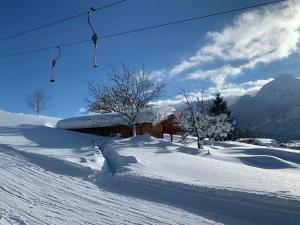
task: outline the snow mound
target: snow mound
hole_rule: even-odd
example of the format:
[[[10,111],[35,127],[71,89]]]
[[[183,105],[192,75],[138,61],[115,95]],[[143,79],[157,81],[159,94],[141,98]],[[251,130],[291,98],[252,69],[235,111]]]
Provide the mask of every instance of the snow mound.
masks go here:
[[[44,125],[50,127],[55,127],[57,122],[58,121],[61,119],[52,117],[44,116],[39,116],[27,114],[12,113],[0,110],[0,126],[2,127],[11,126],[15,126],[27,124],[34,125]]]
[[[101,170],[104,163],[104,160],[99,149],[95,146],[100,137],[92,135],[78,133],[61,129],[53,128],[55,125],[58,119],[49,117],[19,114],[0,111],[0,143],[3,148],[10,148],[20,152],[29,159],[36,157],[32,154],[38,154],[35,162],[42,161],[49,162],[49,165],[54,162],[57,167],[61,168],[61,173],[65,169],[63,163],[67,163],[66,168],[69,168],[71,164],[77,168],[74,169],[83,168],[83,175],[86,169]],[[47,166],[48,169],[57,169]]]
[[[294,168],[298,168],[299,166],[298,164],[292,163],[288,161],[281,159],[280,158],[268,155],[256,155],[252,156],[246,156],[238,157],[241,161],[247,165],[253,166],[258,168],[271,169],[275,169]]]
[[[112,169],[117,175],[128,174],[136,176],[195,185],[200,187],[207,186],[219,187],[256,193],[276,193],[280,196],[285,189],[290,195],[295,196],[300,199],[300,178],[297,174],[300,168],[300,153],[279,151],[274,150],[263,147],[256,148],[257,146],[251,149],[249,144],[244,150],[242,145],[232,144],[240,147],[231,147],[223,148],[211,149],[212,155],[207,155],[205,150],[201,152],[197,149],[170,143],[166,141],[154,138],[147,135],[131,138],[112,141],[103,146],[102,152],[109,165],[113,165]],[[274,155],[268,155],[269,152],[274,153]]]
[[[193,207],[202,210],[213,209],[216,214],[221,215],[232,212],[237,217],[244,221],[232,224],[243,224],[245,220],[242,215],[255,215],[254,217],[250,216],[253,224],[288,224],[300,220],[300,179],[297,173],[300,169],[294,167],[292,163],[272,156],[250,155],[246,156],[239,153],[235,157],[239,163],[227,161],[232,155],[220,154],[218,159],[214,159],[217,149],[211,149],[212,155],[207,155],[205,150],[201,152],[197,149],[174,144],[147,135],[120,140],[116,139],[103,145],[103,154],[114,176],[106,184],[106,188],[111,191],[136,197],[189,210]],[[285,171],[286,170],[294,170],[293,174]],[[274,212],[279,212],[285,214],[280,216]],[[228,151],[233,148],[228,144]],[[269,169],[259,167],[266,165]],[[237,143],[232,145],[242,147]],[[249,163],[256,164],[249,167]],[[247,160],[247,163],[240,160]]]
[[[106,150],[110,148],[105,148],[107,149],[103,151],[103,155],[106,159],[110,159],[108,160],[108,164],[110,168],[112,173],[114,174],[118,172],[122,172],[126,171],[128,166],[132,163],[136,163],[138,162],[136,158],[133,156],[123,156],[118,154],[116,150],[115,152],[114,149],[108,150]]]

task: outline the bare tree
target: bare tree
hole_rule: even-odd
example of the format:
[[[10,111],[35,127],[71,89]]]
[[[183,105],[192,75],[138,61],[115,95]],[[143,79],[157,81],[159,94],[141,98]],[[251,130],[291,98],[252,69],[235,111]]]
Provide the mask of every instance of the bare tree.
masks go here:
[[[208,101],[205,101],[204,96],[204,92],[202,92],[200,97],[193,96],[186,94],[183,90],[183,94],[184,102],[186,107],[176,115],[177,119],[179,123],[186,132],[186,133],[197,137],[197,144],[199,149],[201,149],[203,144],[203,138],[210,138],[212,143],[217,138],[221,140],[227,137],[227,136],[232,130],[234,126],[230,120],[228,120],[228,115],[224,113],[217,115],[213,115],[209,113],[209,108]]]
[[[89,106],[89,111],[94,112],[118,112],[126,124],[131,127],[133,136],[136,136],[136,128],[135,126],[137,122],[138,116],[141,110],[150,106],[150,102],[160,97],[165,86],[165,83],[161,82],[154,82],[148,78],[143,67],[138,70],[123,64],[121,73],[111,66],[112,73],[108,74],[111,80],[111,86],[101,86],[93,81],[88,83],[89,95],[93,99],[87,99]]]
[[[46,95],[44,91],[41,89],[36,89],[32,94],[28,94],[25,99],[25,101],[29,109],[33,111],[37,114],[37,117],[40,113],[40,112],[46,109],[48,104],[50,100],[50,97]]]
[[[202,91],[201,97],[194,97],[194,99],[190,96],[184,91],[182,91],[182,95],[184,99],[185,108],[177,115],[176,116],[179,123],[187,133],[193,135],[197,137],[197,143],[198,149],[202,149],[203,147],[203,140],[206,136],[207,127],[208,125],[207,110],[204,99],[204,94]]]

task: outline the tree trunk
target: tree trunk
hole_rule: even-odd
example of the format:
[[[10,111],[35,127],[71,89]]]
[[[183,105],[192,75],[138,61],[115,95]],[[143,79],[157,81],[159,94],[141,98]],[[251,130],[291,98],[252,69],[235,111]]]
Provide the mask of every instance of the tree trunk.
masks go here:
[[[170,139],[172,143],[173,141],[173,134],[170,134]]]
[[[201,139],[198,137],[197,141],[197,145],[198,149],[203,149],[203,147]]]
[[[132,131],[133,135],[133,137],[136,137],[137,136],[136,131],[136,125],[133,125]]]

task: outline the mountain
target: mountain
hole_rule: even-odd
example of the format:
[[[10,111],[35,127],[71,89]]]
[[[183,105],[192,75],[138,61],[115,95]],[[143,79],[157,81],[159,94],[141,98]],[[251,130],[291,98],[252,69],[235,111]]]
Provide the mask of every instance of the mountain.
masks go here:
[[[284,141],[292,139],[300,139],[300,80],[291,75],[279,75],[277,78],[263,86],[259,92],[253,97],[247,95],[242,97],[233,105],[231,107],[232,114],[237,122],[237,126],[241,128],[246,128],[263,134],[269,137]]]

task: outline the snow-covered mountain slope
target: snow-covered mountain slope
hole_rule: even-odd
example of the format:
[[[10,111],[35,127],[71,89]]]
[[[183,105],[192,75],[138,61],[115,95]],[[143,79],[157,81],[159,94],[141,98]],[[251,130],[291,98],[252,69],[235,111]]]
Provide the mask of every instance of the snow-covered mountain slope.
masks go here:
[[[48,118],[43,119],[32,116],[25,116],[28,120],[24,122],[24,115],[12,114],[2,114],[0,121],[5,121],[0,126],[0,224],[130,224],[263,224],[298,224],[300,220],[300,207],[299,154],[286,151],[266,148],[262,149],[264,155],[258,153],[259,149],[235,143],[215,143],[215,147],[205,147],[211,149],[212,155],[208,156],[192,147],[196,143],[191,139],[190,147],[185,147],[183,143],[173,144],[146,135],[128,139],[103,138],[45,126],[42,124],[49,124]],[[267,168],[262,167],[270,164],[274,166]],[[95,145],[99,145],[100,150]]]
[[[246,96],[241,97],[231,108],[233,116],[236,118],[238,127],[247,128],[251,130],[256,131],[281,140],[298,139],[300,138],[300,79],[297,79],[290,75],[279,75],[277,78],[263,86],[259,92],[254,97]]]

